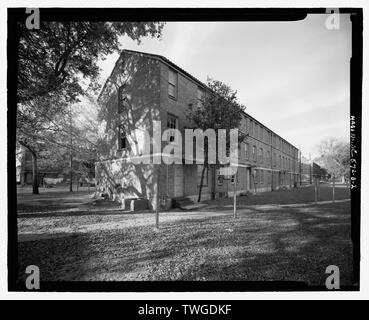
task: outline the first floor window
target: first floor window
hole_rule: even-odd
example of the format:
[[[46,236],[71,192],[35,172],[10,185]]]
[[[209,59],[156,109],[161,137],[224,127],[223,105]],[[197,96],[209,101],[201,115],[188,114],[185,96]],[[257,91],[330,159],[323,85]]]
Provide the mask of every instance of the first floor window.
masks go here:
[[[260,184],[262,185],[263,184],[264,176],[264,171],[262,170],[260,170]]]
[[[174,116],[170,114],[167,114],[167,129],[178,129],[178,121],[177,117]],[[172,134],[171,132],[168,141],[172,142],[175,141],[175,136],[174,131]]]
[[[220,175],[220,172],[218,168],[217,175],[217,182],[220,187],[223,183],[224,178],[223,175]]]
[[[128,146],[127,138],[126,133],[123,127],[124,126],[119,126],[118,141],[118,148],[121,149],[126,149]]]

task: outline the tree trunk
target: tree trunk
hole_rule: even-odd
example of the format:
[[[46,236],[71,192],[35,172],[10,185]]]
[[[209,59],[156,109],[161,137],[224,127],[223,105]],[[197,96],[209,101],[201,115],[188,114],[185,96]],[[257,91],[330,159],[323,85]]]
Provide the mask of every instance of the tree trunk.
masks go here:
[[[212,187],[211,200],[215,200],[216,184],[216,169],[215,165],[211,165],[212,171],[211,169],[212,173]]]
[[[38,169],[37,160],[37,156],[35,152],[31,151],[32,157],[32,162],[33,180],[32,193],[35,194],[39,194],[38,176]]]
[[[203,183],[204,176],[205,170],[207,167],[204,163],[202,171],[200,184],[199,189],[198,202],[202,201],[201,200],[202,187]]]
[[[29,150],[32,156],[32,171],[33,179],[32,184],[33,188],[32,193],[35,194],[39,194],[38,174],[37,156],[36,151],[25,142],[23,141],[19,141],[20,144],[24,147]]]

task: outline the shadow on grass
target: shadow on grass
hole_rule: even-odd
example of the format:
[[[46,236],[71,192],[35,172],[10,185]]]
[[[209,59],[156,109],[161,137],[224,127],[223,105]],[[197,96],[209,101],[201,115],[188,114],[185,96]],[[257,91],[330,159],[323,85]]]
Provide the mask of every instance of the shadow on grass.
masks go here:
[[[340,268],[342,284],[351,284],[352,272],[352,248],[350,238],[350,203],[340,203],[333,205],[323,205],[309,208],[288,208],[278,212],[256,212],[241,216],[236,219],[226,216],[211,217],[194,220],[185,220],[164,224],[158,232],[154,232],[152,227],[138,227],[72,235],[58,238],[24,242],[19,244],[20,270],[24,270],[27,265],[32,264],[39,265],[44,280],[114,280],[118,281],[131,280],[221,280],[254,281],[303,281],[313,284],[324,284],[326,266],[333,264]]]

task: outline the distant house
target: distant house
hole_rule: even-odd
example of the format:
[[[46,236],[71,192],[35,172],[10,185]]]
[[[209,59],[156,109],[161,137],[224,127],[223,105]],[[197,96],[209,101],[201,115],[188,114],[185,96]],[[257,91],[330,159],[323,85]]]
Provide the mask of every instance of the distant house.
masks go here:
[[[153,120],[162,121],[161,134],[167,129],[178,129],[182,133],[184,129],[194,127],[185,116],[188,105],[197,101],[207,89],[206,85],[187,72],[176,65],[163,56],[127,50],[123,50],[101,92],[98,100],[102,107],[103,120],[102,124],[106,138],[106,147],[101,156],[105,159],[96,164],[96,177],[97,187],[111,195],[121,195],[125,198],[143,198],[148,199],[151,207],[155,209],[157,196],[161,197],[176,198],[187,197],[195,201],[198,193],[202,168],[201,164],[185,164],[184,160],[179,164],[133,164],[132,158],[149,156],[145,150],[153,152],[151,142],[143,138],[144,131],[153,132]],[[240,146],[236,184],[237,193],[252,191],[259,192],[293,187],[299,180],[298,149],[254,118],[245,112],[239,129],[250,135]],[[208,199],[213,195],[217,198],[232,195],[234,188],[234,177],[228,179],[217,172],[206,171],[203,186],[203,199]],[[170,142],[176,142],[174,136]],[[167,144],[163,142],[162,149]]]
[[[311,161],[304,157],[302,157],[301,160],[301,178],[302,184],[312,184],[317,180],[327,180],[327,174],[326,170],[313,161]]]
[[[32,154],[29,150],[23,147],[17,148],[16,157],[16,180],[17,184],[26,185],[31,185],[33,182]],[[42,162],[39,160],[38,175],[38,180],[39,184],[43,184],[43,180],[45,177],[56,178],[61,177],[60,170],[53,168],[46,168],[42,166]]]

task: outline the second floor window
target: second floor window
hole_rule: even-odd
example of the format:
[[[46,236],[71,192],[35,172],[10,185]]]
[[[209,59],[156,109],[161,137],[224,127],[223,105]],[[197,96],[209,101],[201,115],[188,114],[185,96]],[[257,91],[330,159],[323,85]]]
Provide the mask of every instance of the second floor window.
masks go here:
[[[169,68],[168,81],[168,95],[171,97],[175,99],[177,98],[177,85],[178,79],[177,74],[174,70],[170,69]]]
[[[198,87],[197,92],[197,106],[200,107],[203,105],[204,94],[204,90],[202,88]]]
[[[245,143],[245,158],[248,159],[249,159],[249,144],[247,143]]]
[[[124,88],[125,90],[125,85],[122,85],[118,90],[118,113],[121,113],[124,109],[126,102],[126,94]]]
[[[253,150],[252,148],[253,151],[252,152],[253,160],[256,161],[256,146],[253,146]]]

